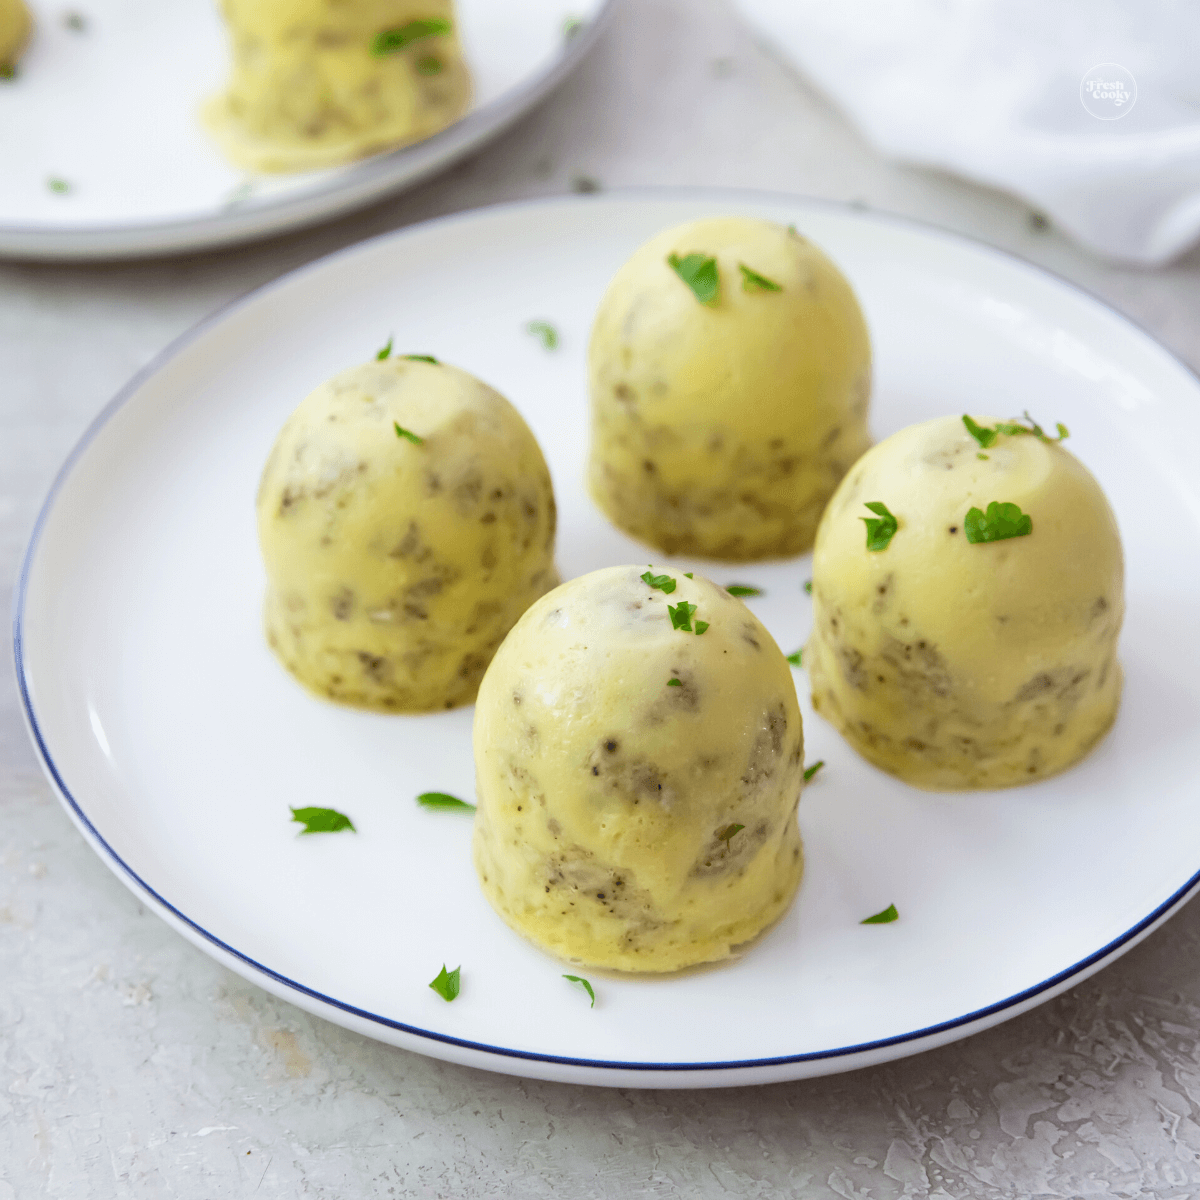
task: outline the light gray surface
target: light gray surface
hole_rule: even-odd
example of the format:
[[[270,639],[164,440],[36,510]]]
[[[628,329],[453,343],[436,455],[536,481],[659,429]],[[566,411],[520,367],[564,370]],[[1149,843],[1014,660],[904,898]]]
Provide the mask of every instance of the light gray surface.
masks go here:
[[[0,1197],[418,1196],[709,1197],[1191,1197],[1200,1193],[1200,906],[1194,903],[1115,966],[1052,1003],[977,1038],[881,1069],[770,1088],[688,1093],[619,1091],[533,1083],[446,1065],[379,1045],[307,1016],[224,971],[148,914],[87,848],[53,798],[28,746],[11,678],[0,683]],[[434,184],[330,227],[219,255],[115,266],[0,265],[0,561],[6,598],[43,492],[79,433],[107,398],[168,341],[226,300],[328,251],[407,222],[503,200],[562,192],[582,173],[610,187],[676,184],[751,186],[859,202],[972,234],[1049,267],[1108,299],[1193,364],[1200,365],[1200,253],[1156,274],[1105,267],[1034,224],[1020,202],[934,174],[884,164],[791,72],[750,40],[722,0],[627,0],[621,18],[578,75],[509,136]]]

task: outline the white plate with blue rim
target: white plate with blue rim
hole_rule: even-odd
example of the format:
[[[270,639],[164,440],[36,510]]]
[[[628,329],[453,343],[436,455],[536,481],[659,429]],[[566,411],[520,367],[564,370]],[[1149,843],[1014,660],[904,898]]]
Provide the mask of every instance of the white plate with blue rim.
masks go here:
[[[1200,878],[1200,810],[1194,748],[1200,743],[1200,644],[1186,636],[1200,589],[1200,503],[1192,447],[1200,443],[1200,382],[1160,345],[1103,304],[1027,264],[955,236],[876,215],[761,194],[665,191],[523,203],[445,218],[355,246],[287,275],[201,324],[131,382],[90,427],[54,484],[33,534],[19,583],[14,630],[19,680],[31,734],[51,781],[85,837],[125,884],[187,938],[233,970],[304,1009],[384,1042],[453,1061],[524,1076],[619,1086],[700,1087],[781,1081],[875,1064],[952,1041],[1013,1016],[1079,982],[1132,946],[1188,899]],[[435,790],[473,799],[469,709],[414,718],[345,710],[310,696],[271,657],[259,625],[264,582],[256,541],[253,495],[279,426],[307,391],[395,336],[396,351],[431,353],[493,383],[521,409],[547,453],[560,506],[559,565],[565,579],[616,562],[649,563],[759,586],[765,595],[748,600],[787,653],[802,644],[809,624],[808,559],[729,568],[655,556],[613,529],[585,496],[585,349],[591,318],[608,279],[638,244],[667,225],[730,212],[794,223],[839,263],[862,300],[875,348],[874,436],[944,413],[1024,411],[1071,428],[1071,447],[1099,478],[1117,514],[1127,554],[1128,612],[1120,650],[1127,683],[1114,730],[1077,767],[1049,781],[996,793],[926,794],[867,766],[812,711],[798,670],[808,761],[825,760],[799,806],[808,867],[793,907],[736,960],[662,979],[574,971],[512,933],[482,899],[470,862],[470,816],[418,808],[416,794]],[[299,837],[290,807],[333,807],[351,816],[357,831]],[[443,966],[461,968],[461,994],[449,1004],[428,986]],[[552,351],[525,326],[550,321],[560,335]],[[900,915],[892,924],[860,923],[891,904]],[[588,976],[596,1004],[564,977]]]
[[[464,117],[428,140],[335,169],[292,175],[248,175],[224,159],[199,122],[200,105],[224,86],[228,70],[226,35],[212,0],[176,0],[148,5],[140,0],[25,0],[35,20],[33,37],[12,79],[0,81],[0,256],[52,259],[108,258],[195,250],[237,243],[303,226],[357,208],[428,177],[496,136],[547,95],[583,59],[612,13],[613,0],[457,0],[458,27],[473,83],[472,105]]]

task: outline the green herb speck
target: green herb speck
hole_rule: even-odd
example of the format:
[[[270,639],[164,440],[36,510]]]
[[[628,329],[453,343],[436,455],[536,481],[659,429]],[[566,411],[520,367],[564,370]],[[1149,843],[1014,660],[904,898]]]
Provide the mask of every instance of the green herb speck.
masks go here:
[[[543,348],[547,351],[555,351],[559,344],[559,336],[555,327],[549,322],[538,320],[528,322],[526,332],[537,337],[541,340]]]
[[[894,904],[890,904],[887,908],[861,921],[860,924],[879,924],[892,923],[898,919],[898,912]]]
[[[333,809],[318,807],[303,807],[298,809],[291,807],[292,821],[306,826],[300,832],[301,836],[308,834],[337,832],[346,829],[357,832],[349,817]]]
[[[743,292],[761,291],[778,292],[783,290],[782,285],[758,273],[744,264],[738,263],[743,279]]]
[[[824,760],[817,760],[814,764],[804,769],[803,775],[804,781],[807,782],[813,778],[816,774],[825,764]]]
[[[460,976],[461,966],[456,968],[452,971],[448,971],[444,963],[441,970],[434,980],[430,982],[429,987],[448,1002],[452,1001],[460,994],[461,982]]]
[[[386,345],[379,350],[376,355],[376,359],[379,361],[387,360],[391,355],[393,348],[394,340],[393,336],[390,335]]]
[[[450,811],[467,811],[472,812],[476,811],[476,806],[449,794],[438,792],[427,792],[417,795],[416,800],[421,807],[431,810]]]
[[[588,979],[574,975],[563,975],[562,977],[566,980],[582,987],[590,997],[590,1007],[594,1008],[596,999],[594,990]]]
[[[985,513],[977,507],[971,507],[967,512],[964,524],[966,539],[971,543],[986,543],[1029,535],[1032,531],[1032,520],[1030,515],[1023,513],[1016,503],[1002,503],[993,501],[989,504]]]
[[[406,439],[415,445],[419,445],[423,444],[424,439],[415,433],[399,425],[399,422],[394,422],[394,428],[397,437]]]
[[[766,593],[762,589],[752,585],[740,584],[735,583],[726,586],[725,590],[731,595],[738,597],[755,597],[764,595]]]
[[[716,258],[699,253],[694,253],[681,257],[673,252],[668,257],[667,262],[677,275],[690,289],[701,304],[712,306],[717,302],[719,294],[719,277]]]
[[[796,667],[800,667],[802,664],[802,647],[787,656],[788,663]]]
[[[745,828],[744,824],[733,823],[720,830],[716,835],[719,841],[723,841],[728,845],[733,836]]]
[[[673,593],[677,587],[677,581],[672,577],[666,574],[652,575],[652,567],[641,575],[640,579],[653,589],[660,590],[666,594]]]
[[[371,53],[376,56],[383,56],[403,49],[416,42],[427,38],[446,35],[452,32],[453,27],[451,21],[443,18],[425,18],[410,21],[399,27],[382,31],[375,36],[370,45]]]
[[[898,528],[898,521],[882,502],[866,502],[865,506],[878,516],[873,518],[859,518],[866,523],[866,549],[871,552],[885,551]]]

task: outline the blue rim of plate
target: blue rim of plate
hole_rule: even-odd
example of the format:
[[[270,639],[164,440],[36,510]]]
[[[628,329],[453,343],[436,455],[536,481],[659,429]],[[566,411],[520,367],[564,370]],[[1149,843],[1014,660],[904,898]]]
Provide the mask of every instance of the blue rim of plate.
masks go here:
[[[136,259],[231,247],[280,235],[352,213],[417,184],[446,169],[500,135],[555,90],[579,66],[608,27],[617,7],[617,0],[600,0],[596,13],[565,44],[557,59],[541,74],[480,107],[472,109],[448,127],[420,141],[349,164],[349,170],[312,189],[268,204],[226,208],[215,214],[139,224],[107,223],[55,229],[31,224],[0,225],[0,257],[20,261],[98,261]],[[411,164],[407,173],[395,179],[395,167],[402,162]]]
[[[1062,989],[1073,979],[1081,981],[1122,950],[1128,948],[1185,902],[1200,885],[1200,870],[1139,922],[1093,953],[1035,985],[959,1017],[891,1037],[823,1050],[758,1059],[670,1063],[579,1058],[496,1046],[426,1030],[349,1004],[282,974],[233,947],[187,916],[138,875],[96,829],[62,779],[43,737],[26,682],[22,627],[28,583],[41,535],[56,498],[76,464],[105,425],[142,386],[180,351],[238,310],[280,286],[339,257],[364,252],[369,246],[424,228],[473,220],[480,215],[556,205],[710,197],[732,203],[767,202],[830,210],[867,223],[886,223],[912,228],[924,234],[962,244],[1051,279],[1110,314],[1148,340],[1200,386],[1200,375],[1138,324],[1078,284],[1010,253],[967,236],[911,218],[820,199],[763,191],[708,189],[645,188],[609,192],[599,196],[544,197],[483,207],[419,222],[345,247],[288,273],[221,307],[175,339],[121,388],[88,426],[58,472],[41,507],[22,561],[14,603],[13,632],[14,664],[23,713],[42,766],[71,815],[105,853],[114,872],[210,945],[287,989],[361,1020],[423,1039],[497,1057],[590,1069],[676,1073],[731,1071],[828,1061],[922,1042],[1006,1013],[1016,1017],[1034,997]],[[913,1054],[926,1047],[913,1045]]]

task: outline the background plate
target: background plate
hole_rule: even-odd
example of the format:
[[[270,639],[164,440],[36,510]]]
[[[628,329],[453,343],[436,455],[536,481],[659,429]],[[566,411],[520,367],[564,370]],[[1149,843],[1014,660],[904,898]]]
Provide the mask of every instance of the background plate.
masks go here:
[[[460,34],[474,84],[473,107],[463,119],[422,143],[336,169],[299,175],[247,175],[227,162],[201,127],[197,114],[203,101],[222,87],[229,73],[226,35],[213,0],[81,0],[73,5],[27,0],[37,24],[33,40],[20,62],[16,80],[0,85],[0,255],[61,259],[122,256],[219,246],[280,232],[353,209],[432,174],[499,133],[550,91],[588,51],[613,5],[607,0],[457,0]],[[571,38],[563,36],[568,16],[585,22]],[[50,180],[65,182],[68,192],[52,191]],[[67,23],[77,13],[83,29]]]
[[[1160,346],[1103,305],[1030,266],[956,237],[873,216],[758,194],[662,194],[579,198],[495,208],[414,227],[343,251],[277,281],[199,326],[144,372],[101,415],[63,469],[38,522],[19,585],[15,626],[17,667],[32,733],[51,777],[81,829],[123,880],[193,941],[238,972],[311,1011],[382,1040],[455,1061],[530,1076],[614,1085],[703,1086],[783,1080],[863,1066],[955,1039],[1046,1000],[1130,946],[1187,897],[1200,869],[1200,818],[1194,762],[1200,731],[1200,645],[1189,635],[1200,582],[1200,512],[1193,449],[1200,441],[1200,384]],[[588,502],[581,483],[586,444],[585,341],[607,279],[644,238],[676,222],[729,211],[795,223],[839,262],[862,299],[876,351],[875,435],[963,409],[1032,413],[1072,428],[1071,448],[1094,470],[1117,512],[1127,550],[1128,616],[1121,646],[1127,690],[1115,729],[1085,762],[1058,779],[1002,793],[935,795],[912,790],[861,762],[808,706],[806,680],[798,673],[809,759],[828,762],[800,804],[809,867],[791,912],[739,961],[666,979],[606,978],[596,971],[597,1007],[559,977],[566,969],[509,931],[481,898],[469,860],[470,819],[418,810],[412,796],[431,788],[471,796],[470,710],[413,719],[343,710],[310,697],[272,660],[259,630],[263,580],[252,509],[259,472],[281,423],[302,397],[330,374],[365,359],[394,332],[398,352],[434,353],[491,381],[522,410],[546,450],[560,506],[559,565],[565,578],[608,564],[662,560],[614,531]],[[808,633],[807,560],[703,570],[721,582],[750,581],[768,593],[751,603],[787,653]],[[353,816],[359,834],[297,838],[287,805],[334,805]],[[463,995],[447,1005],[426,986],[443,964],[463,966]],[[563,344],[550,354],[523,327],[533,317],[555,322]],[[892,926],[858,924],[892,902],[902,915]]]

